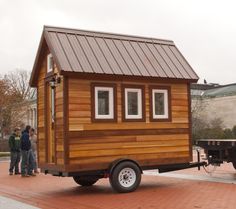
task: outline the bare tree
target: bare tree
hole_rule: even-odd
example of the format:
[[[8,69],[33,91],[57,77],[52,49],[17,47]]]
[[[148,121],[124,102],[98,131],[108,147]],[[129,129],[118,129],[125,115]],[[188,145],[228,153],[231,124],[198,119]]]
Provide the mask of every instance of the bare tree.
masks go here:
[[[15,92],[11,90],[11,89],[8,82],[4,79],[0,79],[0,125],[1,135],[4,136],[4,132],[7,132],[8,128],[9,127],[11,123],[11,119],[10,115],[14,105],[16,106],[20,106],[15,104],[18,104],[22,101],[21,96]]]
[[[6,84],[5,84],[1,78],[0,79],[0,133],[2,137],[3,135],[3,113],[6,100],[5,102],[5,96],[7,88]]]
[[[0,127],[1,135],[8,134],[14,127],[23,125],[22,123],[22,119],[29,106],[31,100],[36,97],[36,93],[35,89],[30,88],[29,83],[30,73],[24,70],[15,70],[3,76],[2,79],[0,76]]]
[[[36,93],[35,89],[34,89],[29,86],[30,72],[20,69],[16,69],[16,70],[9,73],[4,76],[4,78],[8,83],[12,91],[13,91],[21,96],[23,100],[26,100],[35,98],[36,94]]]
[[[205,100],[204,99],[202,96],[194,96],[193,98],[192,96],[191,109],[191,113],[193,118],[198,118],[202,117],[203,114],[205,110],[208,105],[207,101]]]
[[[202,96],[198,95],[200,96],[194,96],[192,99],[191,107],[192,121],[192,130],[193,140],[196,140],[194,139],[199,138],[199,132],[204,129],[208,127],[208,120],[207,122],[205,117],[204,119],[204,113],[205,109],[208,105],[208,103],[204,100]]]

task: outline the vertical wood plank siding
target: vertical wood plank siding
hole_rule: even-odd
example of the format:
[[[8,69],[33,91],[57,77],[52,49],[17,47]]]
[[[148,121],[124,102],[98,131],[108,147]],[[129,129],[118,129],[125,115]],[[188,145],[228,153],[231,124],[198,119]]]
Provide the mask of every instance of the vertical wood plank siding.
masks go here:
[[[46,151],[45,130],[45,116],[44,118],[45,110],[45,83],[44,79],[46,74],[46,58],[44,58],[40,68],[38,79],[37,90],[37,104],[38,110],[37,119],[37,123],[38,129],[37,127],[38,138],[37,136],[38,144],[37,148],[38,150],[38,160],[39,164],[47,162],[46,161]]]
[[[63,107],[62,111],[63,123],[63,127],[62,127],[64,135],[63,133],[64,140],[63,142],[64,150],[64,164],[68,164],[69,152],[68,148],[69,150],[68,140],[69,142],[68,133],[68,109],[69,111],[68,104],[68,79],[69,78],[65,77],[63,79],[63,93],[62,91],[63,99]]]
[[[56,122],[55,128],[55,132],[56,150],[56,163],[60,165],[63,165],[64,163],[64,125],[64,114],[63,116],[64,110],[64,97],[63,93],[64,85],[64,80],[62,77],[60,85],[58,85],[55,89],[55,124]]]
[[[46,114],[45,116],[46,98],[45,91],[46,93],[45,79],[47,75],[46,73],[47,71],[47,59],[46,52],[42,60],[42,64],[40,69],[39,72],[39,76],[37,86],[37,102],[38,112],[37,116],[38,124],[38,157],[39,165],[45,164],[47,161],[47,146],[46,146],[48,142],[46,136],[46,132],[47,130],[45,126]],[[60,84],[55,88],[55,128],[55,148],[56,164],[61,165],[65,164],[64,163],[64,126],[63,113],[64,111],[63,106],[64,108],[63,99],[63,77],[62,80]],[[58,70],[55,64],[54,66],[54,73],[58,73]]]

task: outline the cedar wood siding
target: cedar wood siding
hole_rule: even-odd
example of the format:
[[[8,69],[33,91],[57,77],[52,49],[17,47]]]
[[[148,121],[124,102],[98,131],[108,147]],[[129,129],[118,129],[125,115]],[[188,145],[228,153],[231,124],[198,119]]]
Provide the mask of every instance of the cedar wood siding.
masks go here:
[[[38,142],[37,146],[38,152],[38,159],[39,165],[43,163],[46,163],[46,155],[45,128],[45,119],[44,115],[45,111],[45,90],[44,81],[46,73],[46,62],[45,58],[44,58],[40,67],[39,70],[37,85],[37,110],[38,108],[37,117],[37,122],[38,126],[37,130],[38,134]]]
[[[47,163],[47,146],[48,140],[47,142],[46,123],[46,117],[45,113],[46,107],[46,100],[47,94],[45,82],[48,78],[47,77],[47,55],[49,52],[47,48],[43,55],[41,65],[39,68],[39,71],[37,83],[37,100],[38,112],[37,116],[38,126],[38,157],[39,167],[44,167]],[[56,161],[55,161],[57,165],[64,165],[64,124],[63,115],[64,111],[63,110],[64,106],[63,101],[63,77],[61,82],[55,89],[55,139]],[[54,73],[58,73],[56,65],[54,65]]]
[[[84,80],[70,77],[68,80],[68,115],[69,119],[68,146],[69,163],[71,167],[76,169],[76,171],[103,169],[108,168],[109,164],[113,161],[120,158],[127,158],[135,160],[142,166],[152,166],[164,164],[181,163],[192,161],[190,141],[189,105],[188,96],[188,84],[158,83],[139,82],[113,81],[109,82],[117,85],[117,122],[100,123],[92,122],[91,117],[91,83],[110,83],[106,81],[92,80]],[[122,84],[145,85],[145,122],[122,122],[122,98],[121,89]],[[158,85],[169,86],[171,89],[171,96],[170,101],[172,118],[170,122],[150,122],[149,102],[149,86]]]
[[[65,133],[64,126],[64,104],[63,99],[64,95],[63,90],[64,92],[64,81],[63,76],[61,82],[55,89],[56,90],[55,93],[55,132],[56,150],[56,164],[61,165],[65,164],[64,163],[64,131]],[[57,69],[56,67],[55,69]]]
[[[41,39],[30,81],[31,86],[37,87],[38,95],[38,148],[39,166],[44,170],[74,172],[106,169],[112,161],[121,158],[129,158],[135,160],[142,166],[156,166],[164,164],[184,163],[192,161],[190,95],[190,83],[198,81],[198,77],[182,55],[172,41],[115,34],[60,28],[45,26]],[[117,118],[110,122],[92,120],[91,89],[91,83],[110,83],[116,86]],[[55,152],[55,164],[48,163],[48,140],[46,129],[51,124],[47,124],[46,115],[49,111],[47,107],[47,91],[45,85],[45,80],[49,80],[47,72],[47,56],[49,48],[55,62],[54,67],[54,73],[61,75],[61,81],[55,90]],[[123,104],[122,99],[122,85],[143,85],[145,100],[144,102],[145,118],[141,121],[122,121]],[[170,99],[171,115],[169,120],[150,121],[150,90],[152,86],[161,86],[170,89],[171,95]]]

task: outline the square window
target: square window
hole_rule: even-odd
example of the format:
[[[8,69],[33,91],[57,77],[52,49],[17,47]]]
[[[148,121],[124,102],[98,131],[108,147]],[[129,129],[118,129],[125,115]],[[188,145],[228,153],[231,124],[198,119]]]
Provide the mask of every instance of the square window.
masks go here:
[[[113,119],[114,117],[114,110],[113,112],[114,105],[113,92],[113,88],[111,87],[95,87],[95,118],[98,119]]]
[[[169,102],[170,92],[168,87],[163,87],[159,86],[161,87],[154,87],[150,88],[151,93],[150,98],[151,96],[151,102],[150,100],[151,105],[150,114],[152,116],[151,120],[169,120],[170,118],[170,111]]]
[[[129,85],[123,85],[123,104],[124,102],[123,119],[125,121],[141,121],[145,120],[144,113],[145,110],[143,110],[144,106],[144,88],[143,86]]]

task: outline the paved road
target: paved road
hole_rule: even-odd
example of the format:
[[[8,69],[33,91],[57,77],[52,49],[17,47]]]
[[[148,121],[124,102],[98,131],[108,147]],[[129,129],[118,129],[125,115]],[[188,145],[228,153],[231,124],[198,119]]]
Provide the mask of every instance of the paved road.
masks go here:
[[[8,162],[0,162],[0,195],[4,197],[10,198],[35,207],[46,209],[105,209],[193,209],[199,208],[204,209],[235,209],[236,201],[235,195],[236,193],[236,185],[231,183],[222,183],[222,179],[218,182],[211,182],[206,179],[204,181],[198,178],[203,175],[211,177],[203,171],[198,172],[196,169],[167,173],[164,175],[157,175],[149,171],[148,175],[143,175],[141,184],[139,189],[135,192],[127,194],[119,194],[113,193],[107,179],[103,179],[97,182],[95,186],[88,188],[84,188],[76,185],[71,178],[62,178],[41,174],[37,177],[23,178],[16,176],[10,176],[7,174],[8,166]],[[216,173],[211,176],[226,179],[230,177],[233,182],[232,176],[236,173],[230,165],[225,165],[216,171]],[[192,176],[196,176],[196,179],[180,178],[181,174],[183,177]]]
[[[16,209],[14,208],[21,209],[39,209],[39,208],[32,206],[28,204],[23,203],[12,199],[0,196],[0,209]]]
[[[0,157],[0,162],[8,162],[10,159],[10,157]]]

